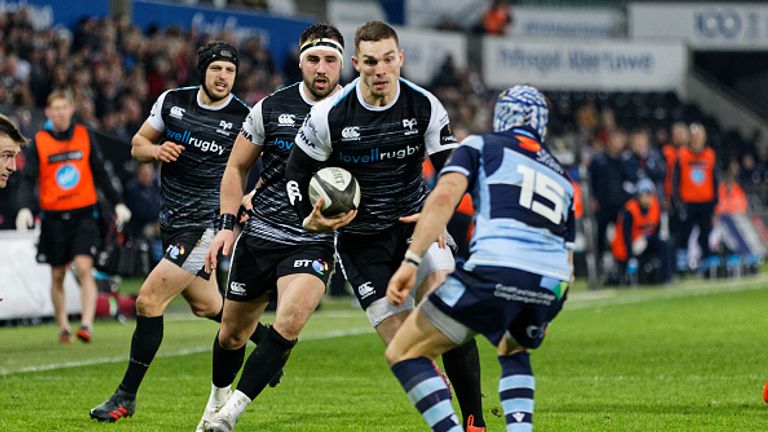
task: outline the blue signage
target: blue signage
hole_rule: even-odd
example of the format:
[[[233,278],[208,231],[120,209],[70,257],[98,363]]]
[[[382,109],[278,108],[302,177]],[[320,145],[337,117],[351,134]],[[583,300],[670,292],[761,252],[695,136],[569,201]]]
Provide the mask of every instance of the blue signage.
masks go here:
[[[31,12],[30,16],[34,27],[38,29],[48,28],[54,25],[62,25],[71,29],[75,28],[80,19],[84,17],[93,17],[100,18],[108,15],[110,11],[109,0],[0,0],[0,10],[8,12],[13,12],[23,8],[28,8]]]
[[[154,2],[143,0],[133,0],[132,5],[132,12],[133,22],[145,31],[152,26],[163,28],[174,26],[185,28],[194,28],[198,31],[207,34],[216,35],[224,31],[231,32],[239,41],[254,36],[260,37],[264,45],[271,53],[278,68],[282,65],[285,58],[293,48],[297,46],[299,37],[305,28],[311,25],[313,21],[309,19],[302,19],[279,17],[238,10],[198,7]]]

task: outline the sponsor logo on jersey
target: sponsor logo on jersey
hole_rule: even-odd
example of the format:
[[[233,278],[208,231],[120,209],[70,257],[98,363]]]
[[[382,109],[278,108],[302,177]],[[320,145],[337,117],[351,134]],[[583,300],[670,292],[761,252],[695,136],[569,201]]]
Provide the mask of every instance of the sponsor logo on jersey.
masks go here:
[[[297,182],[292,180],[287,182],[286,187],[286,191],[291,205],[295,205],[296,200],[300,202],[303,200],[299,186]]]
[[[342,134],[342,141],[355,141],[360,139],[359,127],[354,126],[352,127],[345,127],[342,131],[341,136]]]
[[[411,156],[419,154],[420,149],[419,145],[407,145],[403,148],[383,151],[378,147],[372,148],[368,152],[351,154],[344,152],[339,152],[338,159],[347,164],[361,164],[392,160],[398,160],[407,158]]]
[[[216,129],[216,132],[223,135],[228,136],[230,136],[231,130],[233,126],[233,122],[226,122],[225,120],[221,120],[219,124],[219,128]]]
[[[325,261],[321,259],[317,259],[312,262],[312,268],[315,272],[321,276],[325,275],[329,270],[329,264]]]
[[[223,156],[224,149],[224,145],[217,144],[215,140],[209,141],[193,137],[190,131],[186,130],[182,132],[175,131],[169,128],[166,128],[166,137],[181,144],[198,148],[204,152],[216,153]]]
[[[286,139],[278,138],[276,138],[274,142],[274,146],[284,150],[286,150],[290,151],[294,145],[294,141]]]
[[[405,132],[405,136],[417,134],[418,133],[418,129],[413,129],[416,127],[417,123],[417,119],[416,118],[412,118],[410,119],[403,119],[402,122],[403,128],[409,129]]]
[[[246,293],[246,285],[244,282],[240,282],[232,281],[229,286],[230,292],[231,294],[240,295],[245,295]]]
[[[547,152],[542,149],[537,152],[536,157],[537,161],[552,169],[556,172],[562,175],[564,171],[558,161],[552,156]]]
[[[179,256],[183,256],[185,252],[185,249],[183,244],[174,244],[176,245],[171,245],[166,249],[166,253],[168,253],[169,257],[173,260],[177,259]]]
[[[281,126],[293,126],[296,122],[295,117],[297,117],[293,114],[280,114],[278,117],[278,125]]]
[[[312,260],[306,259],[298,259],[294,261],[293,267],[296,268],[308,267],[312,264]]]
[[[446,124],[441,128],[440,135],[440,144],[443,145],[457,144],[458,141],[452,131],[450,124]]]
[[[185,112],[185,109],[177,106],[173,106],[170,110],[170,116],[175,118],[178,119],[182,119]]]
[[[373,286],[371,281],[366,281],[366,282],[358,286],[357,288],[360,299],[363,299],[373,294],[375,290]]]

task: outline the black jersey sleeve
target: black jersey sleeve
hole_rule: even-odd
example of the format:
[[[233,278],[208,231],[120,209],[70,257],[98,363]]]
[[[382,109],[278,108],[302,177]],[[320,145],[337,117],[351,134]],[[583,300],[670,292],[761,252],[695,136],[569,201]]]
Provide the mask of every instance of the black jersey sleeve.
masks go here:
[[[323,166],[324,162],[316,160],[305,153],[302,148],[298,146],[294,146],[292,150],[285,169],[286,187],[287,196],[294,209],[301,220],[307,217],[312,211],[312,206],[308,198],[308,188],[310,180],[313,174]]]

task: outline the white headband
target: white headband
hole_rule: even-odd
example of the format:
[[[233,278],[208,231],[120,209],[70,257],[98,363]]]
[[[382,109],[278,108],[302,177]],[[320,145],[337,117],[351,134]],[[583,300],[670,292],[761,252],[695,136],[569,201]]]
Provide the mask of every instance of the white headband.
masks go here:
[[[323,38],[319,39],[311,39],[300,46],[300,55],[299,60],[302,61],[306,55],[322,50],[326,50],[330,49],[336,51],[343,67],[343,47],[335,40],[327,38]]]

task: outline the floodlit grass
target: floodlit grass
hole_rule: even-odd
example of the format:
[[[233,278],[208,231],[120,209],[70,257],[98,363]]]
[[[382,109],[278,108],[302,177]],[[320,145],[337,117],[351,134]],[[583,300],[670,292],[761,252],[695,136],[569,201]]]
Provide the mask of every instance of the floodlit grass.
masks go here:
[[[768,375],[768,347],[765,342],[764,317],[768,302],[768,276],[712,283],[693,279],[669,288],[575,292],[551,328],[547,341],[532,357],[537,381],[535,431],[768,431],[768,406],[760,400],[761,387]],[[163,346],[140,391],[136,416],[109,426],[90,421],[87,411],[110,395],[124,373],[133,323],[98,322],[93,344],[56,345],[56,330],[52,325],[0,329],[0,431],[193,431],[205,405],[210,383],[210,345],[217,326],[210,321],[193,318],[188,311],[167,316]],[[326,305],[310,322],[289,361],[283,383],[275,389],[267,388],[242,417],[236,430],[301,431],[403,431],[426,430],[426,426],[408,401],[383,360],[383,345],[369,329],[364,315],[345,300]],[[496,389],[499,369],[488,342],[480,341],[484,377],[485,415],[490,431],[504,431]]]

